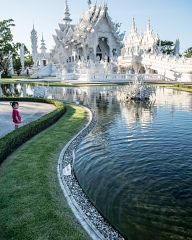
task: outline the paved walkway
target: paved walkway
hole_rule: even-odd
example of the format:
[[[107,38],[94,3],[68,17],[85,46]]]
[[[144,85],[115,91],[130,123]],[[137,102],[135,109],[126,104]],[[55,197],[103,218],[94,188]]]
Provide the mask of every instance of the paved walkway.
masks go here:
[[[20,114],[22,118],[22,122],[21,126],[25,125],[30,122],[35,120],[48,113],[56,109],[55,108],[52,104],[41,103],[21,102],[18,104],[20,105],[19,110]],[[10,102],[0,102],[0,138],[4,136],[8,133],[14,130],[14,126],[12,122],[12,107],[10,106]]]

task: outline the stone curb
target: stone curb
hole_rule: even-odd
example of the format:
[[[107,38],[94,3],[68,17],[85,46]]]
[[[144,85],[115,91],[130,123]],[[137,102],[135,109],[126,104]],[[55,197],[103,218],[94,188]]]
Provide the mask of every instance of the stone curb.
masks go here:
[[[71,175],[67,176],[63,175],[63,169],[70,164],[73,169],[74,157],[74,151],[78,146],[84,137],[90,133],[93,129],[95,127],[96,123],[95,115],[90,109],[83,106],[85,110],[89,112],[89,120],[85,127],[82,128],[79,133],[72,138],[67,144],[62,151],[59,158],[57,170],[60,184],[61,187],[69,205],[72,211],[82,226],[88,234],[93,240],[124,240],[124,238],[106,221],[92,204],[87,197],[80,186],[73,173],[73,170]]]
[[[93,115],[90,109],[84,107],[89,113],[89,120],[85,127],[76,135],[69,141],[62,151],[59,158],[57,170],[58,174],[59,182],[64,194],[71,209],[75,216],[78,220],[82,226],[93,240],[102,240],[106,239],[104,237],[96,228],[91,222],[88,218],[83,212],[73,197],[62,175],[62,171],[63,171],[62,165],[63,157],[66,151],[74,140],[85,130],[86,130],[92,121],[93,117]]]

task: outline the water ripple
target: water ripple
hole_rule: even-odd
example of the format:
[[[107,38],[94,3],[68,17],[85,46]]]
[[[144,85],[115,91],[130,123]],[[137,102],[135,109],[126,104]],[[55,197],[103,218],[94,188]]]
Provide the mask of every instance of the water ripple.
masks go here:
[[[181,93],[185,103],[180,102],[177,106],[177,101],[178,93],[164,89],[164,91],[160,90],[161,97],[157,95],[156,104],[147,106],[140,104],[130,103],[126,105],[114,101],[110,108],[105,111],[96,110],[98,114],[98,124],[96,128],[81,144],[76,154],[75,171],[78,179],[84,190],[98,209],[126,238],[135,240],[168,239],[178,240],[181,239],[192,239],[192,187],[191,183],[192,177],[192,136],[191,132],[192,126],[192,107],[187,103],[192,103],[192,95]]]

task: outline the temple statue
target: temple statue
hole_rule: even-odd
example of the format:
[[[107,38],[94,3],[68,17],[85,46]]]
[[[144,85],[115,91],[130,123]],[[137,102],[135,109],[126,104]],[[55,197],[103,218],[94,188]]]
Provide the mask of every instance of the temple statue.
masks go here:
[[[13,76],[14,75],[13,60],[12,54],[10,50],[8,56],[7,62],[8,60],[8,76]]]
[[[24,57],[25,53],[24,48],[24,44],[21,44],[20,49],[20,55],[21,69],[21,74],[23,74],[25,69],[24,63],[25,61]]]
[[[181,56],[180,55],[180,43],[179,39],[176,39],[174,50],[174,55],[177,57]]]

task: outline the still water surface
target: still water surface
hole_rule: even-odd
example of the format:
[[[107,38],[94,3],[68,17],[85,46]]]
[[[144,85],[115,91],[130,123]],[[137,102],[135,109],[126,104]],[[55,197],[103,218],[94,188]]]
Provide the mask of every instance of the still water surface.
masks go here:
[[[82,103],[91,105],[95,109],[97,116],[97,126],[81,143],[76,153],[75,170],[77,178],[89,198],[98,209],[127,239],[134,240],[167,240],[192,239],[192,125],[192,95],[188,93],[180,92],[168,89],[157,88],[156,93],[150,102],[141,103],[131,102],[125,104],[119,101],[116,93],[117,87],[86,87],[82,88],[49,88],[49,97],[64,99],[70,101],[79,101]],[[22,96],[22,85],[18,94]],[[25,87],[25,93],[32,91]]]

